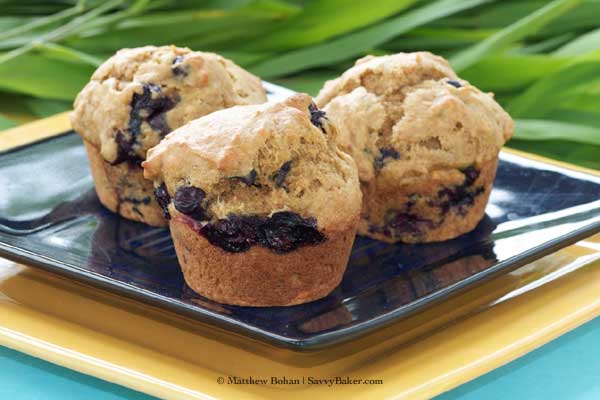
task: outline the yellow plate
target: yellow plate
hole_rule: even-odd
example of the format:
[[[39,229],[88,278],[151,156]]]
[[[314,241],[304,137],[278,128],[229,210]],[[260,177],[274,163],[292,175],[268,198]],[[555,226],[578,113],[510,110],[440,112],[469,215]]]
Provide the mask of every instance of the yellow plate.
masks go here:
[[[0,344],[161,398],[174,399],[205,398],[298,398],[429,398],[489,371],[537,347],[600,314],[600,234],[454,297],[443,303],[359,340],[314,353],[297,353],[256,342],[42,271],[0,259]],[[29,126],[15,128],[2,138],[0,148],[7,148],[40,139],[30,132],[49,131],[48,121],[42,120],[34,130]],[[50,120],[53,133],[68,129],[66,116],[57,116]],[[368,382],[347,384],[348,380],[361,379]],[[309,385],[310,379],[323,381]]]

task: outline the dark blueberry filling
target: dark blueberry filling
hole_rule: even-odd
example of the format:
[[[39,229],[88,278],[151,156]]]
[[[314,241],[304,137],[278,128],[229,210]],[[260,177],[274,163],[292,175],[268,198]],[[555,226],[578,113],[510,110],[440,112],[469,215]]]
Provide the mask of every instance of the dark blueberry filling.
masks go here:
[[[257,174],[256,170],[252,169],[246,176],[239,176],[233,177],[230,179],[238,180],[242,182],[248,186],[253,186],[260,187],[260,184],[256,183]]]
[[[385,225],[381,228],[372,226],[371,230],[376,231],[380,231],[387,236],[395,237],[406,234],[413,236],[418,236],[423,234],[425,230],[433,228],[436,224],[432,221],[407,212],[399,212],[395,210],[389,210],[384,217]]]
[[[248,250],[253,245],[259,242],[257,235],[259,234],[257,227],[261,224],[260,218],[252,216],[232,216],[226,219],[221,219],[214,223],[210,223],[201,228],[200,231],[207,239],[212,244],[220,247],[224,250],[230,252],[242,252]]]
[[[173,108],[177,102],[163,95],[160,86],[152,84],[143,84],[143,94],[134,93],[131,104],[130,118],[128,126],[129,133],[135,138],[140,134],[141,124],[145,121],[154,129],[165,135],[170,131],[166,121],[166,112]]]
[[[130,117],[128,125],[127,134],[119,131],[115,137],[118,147],[118,152],[116,160],[112,164],[117,164],[125,161],[129,161],[135,164],[140,164],[142,160],[135,152],[134,147],[137,142],[137,138],[141,131],[141,126],[144,121],[163,136],[170,132],[170,128],[166,121],[166,112],[174,107],[176,103],[174,100],[162,95],[160,86],[152,84],[143,84],[143,94],[134,93],[131,103]],[[159,94],[154,99],[153,94]]]
[[[202,204],[205,198],[205,193],[202,189],[192,186],[180,186],[176,191],[174,198],[174,206],[178,211],[191,217],[196,220],[201,221],[209,219]]]
[[[286,178],[291,169],[292,163],[292,161],[288,161],[284,163],[283,163],[279,169],[273,174],[271,178],[275,183],[275,185],[279,188],[283,188],[287,191],[289,189],[285,181]]]
[[[162,210],[163,215],[166,219],[170,219],[170,215],[168,209],[168,205],[171,199],[164,183],[155,189],[155,195],[158,203]]]
[[[466,176],[462,184],[447,188],[441,189],[438,193],[438,197],[441,201],[439,205],[444,215],[451,209],[457,210],[463,216],[474,203],[475,198],[485,191],[483,187],[472,188],[475,182],[479,176],[480,172],[474,166],[470,166],[461,171]]]
[[[381,170],[385,164],[386,159],[390,158],[396,160],[400,159],[400,155],[398,151],[391,147],[384,147],[379,149],[379,156],[374,159],[374,166],[376,170]]]
[[[456,88],[461,88],[462,86],[462,85],[459,81],[455,80],[447,80],[446,82],[451,85],[455,87]]]
[[[135,205],[146,205],[150,204],[151,200],[151,198],[147,196],[141,199],[140,199],[132,197],[121,197],[120,200],[122,202],[126,202],[131,203]]]
[[[476,169],[473,165],[471,165],[461,171],[465,176],[465,180],[463,184],[463,185],[468,186],[472,186],[480,175],[480,171]]]
[[[411,211],[418,201],[419,196],[415,194],[411,195],[404,210],[388,210],[384,218],[384,224],[380,226],[372,225],[369,228],[371,232],[378,232],[390,237],[396,237],[407,234],[416,237],[420,236],[427,230],[440,226],[444,221],[446,214],[451,211],[464,215],[468,212],[469,208],[473,206],[476,197],[480,195],[485,191],[484,187],[473,187],[481,172],[473,166],[470,166],[461,171],[464,175],[464,180],[462,184],[444,188],[438,191],[437,197],[429,199],[426,204],[430,207],[436,207],[440,209],[440,218],[434,221],[429,219],[423,218]]]
[[[110,164],[114,165],[119,164],[125,161],[129,162],[132,165],[140,166],[143,160],[137,155],[133,149],[133,141],[128,140],[122,131],[118,131],[116,135],[115,139],[117,143],[117,156],[115,160]]]
[[[121,197],[120,200],[123,203],[130,203],[133,205],[132,208],[133,211],[142,217],[144,217],[144,215],[137,206],[142,205],[146,205],[150,204],[151,200],[151,198],[147,196],[141,199],[136,198],[132,197]]]
[[[199,230],[211,244],[218,246],[229,252],[242,252],[248,250],[254,245],[261,245],[279,253],[286,253],[306,245],[321,243],[326,240],[325,236],[317,230],[316,220],[312,218],[305,219],[297,214],[290,212],[278,212],[269,217],[262,217],[251,215],[247,216],[233,215],[225,219],[221,219],[214,223],[207,224]]]
[[[320,129],[325,133],[326,133],[322,123],[322,119],[327,119],[326,114],[324,111],[318,109],[316,105],[312,102],[309,106],[309,110],[311,118],[311,123]]]
[[[178,76],[182,76],[184,77],[188,75],[188,73],[187,68],[186,68],[180,64],[182,64],[184,60],[184,56],[183,55],[179,55],[174,58],[173,63],[172,71],[174,75]]]
[[[262,245],[278,252],[287,252],[292,251],[304,245],[321,243],[325,240],[325,236],[317,230],[317,224],[315,218],[309,218],[305,219],[297,214],[290,212],[279,212],[274,214],[263,223],[260,227],[262,231],[260,237]]]

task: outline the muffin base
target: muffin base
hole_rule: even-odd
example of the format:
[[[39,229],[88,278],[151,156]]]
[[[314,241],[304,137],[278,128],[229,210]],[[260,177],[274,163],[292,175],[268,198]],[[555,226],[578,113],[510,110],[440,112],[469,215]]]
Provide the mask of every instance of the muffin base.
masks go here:
[[[254,246],[245,252],[230,253],[208,242],[204,236],[193,229],[191,224],[183,216],[174,216],[170,221],[170,228],[178,259],[188,286],[201,295],[217,302],[234,305],[262,307],[273,306],[286,306],[310,302],[326,296],[338,286],[346,268],[356,231],[356,223],[349,224],[346,228],[336,232],[324,232],[327,237],[325,242],[315,245],[308,245],[284,254],[279,254],[261,246]]]
[[[100,201],[105,207],[127,219],[140,222],[159,227],[167,226],[168,222],[163,216],[162,211],[155,198],[153,183],[143,177],[143,170],[140,166],[126,162],[111,166],[101,155],[99,149],[88,141],[84,140],[96,192]]]
[[[477,178],[467,186],[460,183],[448,184],[443,177],[437,178],[429,176],[418,178],[410,183],[394,187],[377,188],[363,185],[363,207],[362,216],[358,229],[358,234],[386,242],[423,243],[450,240],[474,229],[483,217],[496,174],[498,157],[472,166],[478,173]],[[468,180],[466,173],[464,181]]]

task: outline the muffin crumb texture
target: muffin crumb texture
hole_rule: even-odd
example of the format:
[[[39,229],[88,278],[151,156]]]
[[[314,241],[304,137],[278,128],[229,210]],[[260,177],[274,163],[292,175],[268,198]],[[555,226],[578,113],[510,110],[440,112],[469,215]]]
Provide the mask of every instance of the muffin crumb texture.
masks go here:
[[[317,104],[338,127],[340,147],[353,157],[357,165],[364,198],[359,233],[387,241],[422,242],[450,239],[473,228],[481,218],[495,175],[495,167],[500,149],[513,133],[513,123],[510,117],[494,100],[492,95],[483,92],[458,77],[445,59],[426,52],[417,52],[378,57],[368,56],[358,60],[354,66],[337,79],[327,82],[316,99]],[[459,223],[453,230],[450,226],[460,217],[467,220],[468,224]],[[484,201],[480,214],[469,211],[481,208],[480,199]]]

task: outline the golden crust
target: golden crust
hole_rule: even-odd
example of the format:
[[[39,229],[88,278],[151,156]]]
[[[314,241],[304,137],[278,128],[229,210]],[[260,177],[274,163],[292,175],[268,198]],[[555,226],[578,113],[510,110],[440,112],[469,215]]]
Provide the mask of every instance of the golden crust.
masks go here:
[[[296,94],[280,102],[234,107],[216,112],[196,120],[170,133],[160,144],[149,150],[147,159],[143,164],[145,178],[165,184],[172,198],[179,186],[190,185],[200,188],[206,193],[209,215],[224,219],[230,214],[246,215],[251,214],[265,215],[284,210],[292,211],[304,217],[316,217],[320,229],[342,224],[360,211],[361,195],[354,161],[337,147],[337,129],[325,119],[320,120],[324,131],[312,123],[309,109],[312,100],[307,94]],[[289,169],[282,184],[277,184],[274,177],[287,162]],[[255,175],[253,184],[244,183],[238,178]]]
[[[349,221],[347,226],[337,231],[324,231],[327,240],[321,244],[305,246],[288,253],[279,254],[260,246],[255,246],[242,253],[231,253],[211,244],[200,234],[194,230],[181,218],[175,216],[169,223],[177,254],[186,282],[195,291],[205,297],[221,303],[245,306],[286,306],[310,302],[326,296],[340,283],[348,261],[356,230],[356,219]]]
[[[112,165],[104,160],[96,146],[84,140],[90,167],[95,186],[96,192],[101,203],[110,210],[128,219],[145,223],[154,226],[167,226],[167,222],[162,215],[162,211],[156,201],[152,182],[144,179],[142,168],[125,162],[116,165]]]

